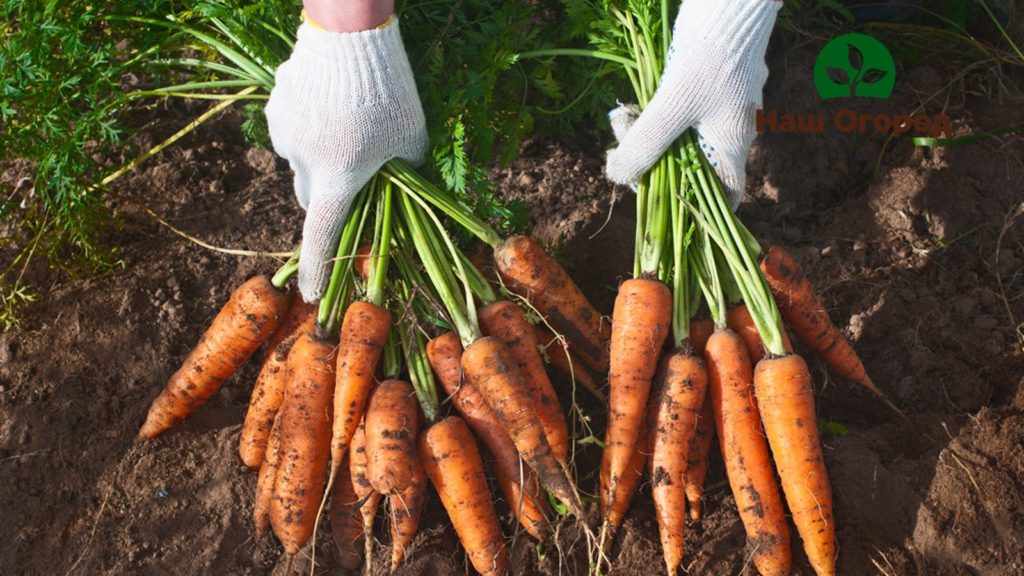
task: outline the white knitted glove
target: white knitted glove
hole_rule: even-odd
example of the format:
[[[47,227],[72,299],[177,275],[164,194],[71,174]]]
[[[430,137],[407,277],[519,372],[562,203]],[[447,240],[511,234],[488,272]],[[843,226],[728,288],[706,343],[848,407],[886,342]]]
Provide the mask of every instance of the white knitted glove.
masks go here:
[[[275,152],[288,160],[295,175],[295,194],[306,212],[299,270],[299,288],[306,302],[317,301],[325,289],[336,254],[339,235],[355,195],[386,161],[398,157],[416,165],[423,161],[428,145],[424,114],[396,19],[381,29],[341,34],[318,29],[307,23],[300,26],[292,57],[277,69],[275,85],[265,111]]]
[[[634,110],[620,106],[608,114],[620,145],[609,152],[606,170],[608,178],[622,185],[636,182],[687,128],[694,126],[700,135],[700,145],[724,183],[733,209],[739,204],[745,186],[745,162],[756,133],[756,110],[762,106],[762,92],[768,73],[764,59],[770,34],[782,2],[778,0],[686,0],[682,4],[677,17],[669,57],[659,87],[651,101],[637,119]]]

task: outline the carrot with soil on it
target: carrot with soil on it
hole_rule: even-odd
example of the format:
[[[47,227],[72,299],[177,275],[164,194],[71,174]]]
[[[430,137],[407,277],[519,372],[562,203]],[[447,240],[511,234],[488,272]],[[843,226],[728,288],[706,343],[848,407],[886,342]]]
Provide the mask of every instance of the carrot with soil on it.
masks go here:
[[[280,414],[275,419],[263,461],[260,467],[255,491],[253,514],[257,538],[261,539],[265,537],[270,527],[270,509],[273,497],[274,484],[279,464],[280,438]]]
[[[553,327],[568,338],[571,347],[589,368],[601,373],[607,372],[609,359],[608,342],[609,330],[600,313],[594,308],[562,267],[531,238],[524,236],[515,236],[505,240],[495,248],[494,257],[499,274],[509,289],[528,300]]]
[[[354,573],[363,562],[364,548],[364,531],[362,515],[358,508],[360,504],[360,499],[355,492],[350,471],[346,462],[339,469],[339,473],[331,492],[330,522],[332,538],[338,551],[340,564],[343,569]]]
[[[606,398],[594,377],[586,367],[577,354],[569,347],[567,339],[557,336],[546,327],[540,324],[534,324],[533,328],[538,342],[552,366],[562,373],[580,384],[600,402],[605,402]]]
[[[318,506],[324,493],[324,476],[328,466],[334,375],[337,346],[335,341],[317,333],[301,335],[292,347],[287,364],[287,382],[286,397],[282,407],[278,465],[270,511],[271,525],[290,556],[296,554],[313,533],[318,514]]]
[[[503,344],[493,337],[482,337],[465,348],[461,363],[467,381],[479,391],[509,434],[524,461],[536,474],[542,485],[568,506],[575,515],[582,516],[582,504],[566,469],[559,463],[548,442],[541,421],[532,409],[533,401],[521,375],[516,368],[514,361]]]
[[[687,457],[707,388],[707,374],[703,361],[684,350],[677,350],[664,357],[661,363],[659,389],[652,401],[654,416],[651,424],[651,476],[652,492],[667,573],[673,576],[681,565],[684,549]]]
[[[368,478],[375,490],[386,495],[393,495],[406,489],[413,479],[416,467],[415,442],[419,423],[418,408],[413,387],[407,382],[392,379],[382,382],[374,391],[364,418],[368,461]]]
[[[535,475],[529,467],[523,467],[521,475],[519,454],[512,440],[478,390],[472,384],[462,381],[461,359],[462,347],[457,334],[448,332],[431,340],[427,346],[427,356],[440,384],[463,419],[487,447],[494,459],[495,474],[499,484],[514,513],[527,533],[540,541],[546,536],[551,512],[545,495],[540,488]],[[520,474],[523,478],[520,484]]]
[[[713,410],[720,447],[728,478],[752,553],[754,564],[762,576],[788,575],[791,569],[790,534],[767,446],[761,427],[761,421],[754,394],[753,371],[746,346],[742,339],[725,327],[712,335],[707,344],[706,354]]]
[[[705,348],[707,341],[714,332],[715,328],[713,320],[709,319],[703,319],[699,320],[690,320],[690,344],[695,355],[699,357],[703,357]]]
[[[288,295],[280,289],[286,281],[276,286],[267,276],[260,275],[249,279],[234,291],[228,301],[219,312],[179,369],[170,378],[160,395],[152,402],[145,421],[138,434],[138,441],[151,439],[180,422],[201,405],[240,367],[244,364],[260,345],[272,336],[280,321],[284,319],[289,301]]]
[[[771,246],[761,263],[761,269],[777,301],[779,309],[786,322],[800,340],[824,359],[827,365],[838,374],[860,384],[877,396],[888,406],[901,415],[906,417],[875,384],[867,374],[862,362],[845,337],[832,322],[813,289],[808,279],[795,259],[778,246]]]
[[[355,215],[359,215],[359,226],[346,226],[339,247],[339,252],[328,288],[320,307],[319,322],[327,322],[330,327],[335,326],[338,304],[330,301],[335,283],[350,277],[356,258],[351,257],[358,249],[356,243],[368,213],[370,203],[375,202],[375,220],[371,253],[367,258],[372,264],[369,271],[365,300],[352,302],[345,311],[340,327],[337,359],[330,447],[330,467],[327,484],[330,491],[356,430],[361,424],[370,394],[376,382],[375,374],[393,326],[392,314],[383,305],[385,280],[390,259],[392,224],[392,185],[383,178],[376,177],[363,189],[374,194],[361,194],[365,199]],[[355,230],[351,237],[344,236],[351,229]],[[321,511],[326,505],[325,498],[320,505]]]
[[[360,503],[359,512],[363,535],[365,561],[366,563],[365,571],[368,575],[372,572],[373,552],[373,524],[383,494],[375,490],[370,480],[368,469],[369,456],[366,443],[365,419],[362,419],[353,434],[347,460],[349,467],[350,478],[354,492]]]
[[[608,502],[605,510],[613,510],[620,506],[619,500],[623,497],[618,487],[638,449],[651,384],[663,345],[669,334],[671,322],[672,294],[662,282],[654,279],[640,278],[625,281],[620,287],[613,314],[611,345],[611,369],[609,373],[609,417],[601,473],[609,479],[601,494]],[[602,547],[616,526],[609,523],[610,518],[606,517],[602,531],[606,536],[602,538]]]
[[[568,427],[557,396],[546,372],[535,333],[520,307],[508,301],[495,301],[478,310],[478,321],[484,335],[493,337],[503,343],[528,388],[536,413],[540,420],[552,452],[563,468],[568,469],[569,445],[569,434]]]
[[[476,571],[485,576],[499,576],[507,573],[507,554],[498,520],[483,472],[483,466],[473,437],[466,425],[460,418],[453,416],[438,422],[419,437],[418,452],[426,473],[431,480]]]
[[[754,377],[757,401],[766,434],[773,453],[785,496],[809,561],[818,576],[830,576],[836,573],[836,543],[831,490],[818,431],[811,380],[806,364],[800,356],[791,354],[786,356],[764,359],[757,365]]]
[[[286,382],[285,378],[287,357],[293,344],[300,334],[300,330],[309,332],[314,329],[314,315],[316,308],[304,302],[297,291],[292,294],[287,319],[278,328],[272,338],[268,342],[266,354],[251,395],[239,440],[239,453],[241,461],[251,469],[256,470],[261,467],[268,441],[277,413],[284,398]]]
[[[698,419],[696,429],[688,447],[685,486],[687,505],[690,519],[694,522],[700,522],[702,518],[702,510],[704,487],[708,466],[709,451],[713,440],[715,427],[710,395],[708,394]]]
[[[412,479],[408,486],[400,492],[389,497],[389,503],[391,523],[390,530],[392,540],[391,573],[395,573],[403,562],[415,536],[418,531],[420,518],[426,498],[427,480],[425,473],[417,455],[414,454]]]
[[[447,312],[464,348],[461,364],[466,380],[479,391],[513,441],[524,460],[533,470],[542,484],[579,516],[582,512],[582,504],[570,477],[554,456],[530,394],[520,373],[503,343],[492,337],[483,337],[477,321],[473,287],[462,258],[436,216],[414,192],[407,190],[401,197],[402,215],[411,235],[412,241],[438,296]]]
[[[766,351],[756,326],[745,303],[739,302],[738,304],[729,308],[727,314],[727,326],[744,340],[752,365],[756,365],[765,355]],[[781,333],[783,346],[786,352],[793,352],[792,345],[784,329]]]

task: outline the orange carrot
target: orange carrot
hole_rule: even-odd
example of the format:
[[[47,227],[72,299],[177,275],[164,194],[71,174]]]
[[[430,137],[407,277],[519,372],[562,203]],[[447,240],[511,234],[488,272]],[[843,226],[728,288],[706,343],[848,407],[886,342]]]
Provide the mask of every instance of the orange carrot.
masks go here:
[[[691,320],[690,325],[690,332],[689,336],[691,345],[696,356],[703,357],[705,348],[707,341],[714,331],[714,322],[709,319],[703,319],[701,320]]]
[[[756,365],[765,355],[765,347],[751,315],[745,303],[741,302],[727,311],[727,324],[730,329],[742,338],[747,348],[752,365]],[[792,352],[792,345],[785,330],[781,330],[783,345],[787,352]]]
[[[704,484],[708,467],[708,456],[715,428],[710,393],[706,398],[704,405],[698,418],[696,429],[688,448],[687,465],[685,482],[686,486],[686,496],[690,519],[694,522],[700,522],[702,515],[702,499],[704,491]]]
[[[464,350],[461,363],[467,381],[479,391],[510,436],[524,461],[536,474],[541,483],[576,514],[581,516],[582,506],[571,480],[554,455],[544,433],[543,427],[533,408],[533,401],[521,375],[504,345],[493,337],[484,337],[475,341]]]
[[[356,429],[361,423],[371,389],[375,382],[375,372],[392,326],[392,316],[386,309],[364,301],[352,302],[346,311],[340,331],[340,340],[337,364],[337,373],[334,400],[334,419],[332,429],[330,478],[334,477],[348,449]]]
[[[434,425],[421,435],[418,442],[418,453],[427,475],[431,480],[475,569],[484,576],[500,576],[507,572],[507,554],[495,511],[483,472],[483,467],[473,436],[460,418],[452,416]]]
[[[280,415],[277,416],[274,422],[263,462],[260,468],[257,481],[253,515],[257,537],[261,539],[265,536],[270,527],[270,511],[273,495],[274,483],[279,465],[280,433]]]
[[[394,573],[402,563],[411,544],[418,530],[420,517],[426,497],[427,479],[417,455],[413,455],[413,476],[411,481],[405,489],[390,497],[392,551],[391,564],[391,572]]]
[[[609,374],[609,418],[601,473],[609,479],[602,491],[610,503],[606,510],[613,510],[620,505],[616,500],[623,496],[617,487],[637,451],[651,384],[660,354],[671,325],[672,295],[667,287],[659,281],[650,279],[631,279],[621,284],[615,304],[612,327],[611,350],[611,366]]]
[[[707,375],[703,361],[681,350],[676,350],[663,358],[659,371],[657,395],[652,399],[653,415],[650,424],[650,462],[652,491],[665,563],[669,576],[674,576],[681,564],[684,552],[685,506],[686,501],[685,482],[689,444],[696,428],[699,411],[704,403],[707,386]]]
[[[567,424],[556,394],[546,373],[535,334],[522,309],[508,301],[497,301],[478,310],[478,319],[481,330],[487,336],[491,336],[502,342],[523,378],[532,398],[534,407],[554,456],[564,468],[568,468],[569,436]]]
[[[279,291],[272,285],[269,278],[261,275],[253,277],[236,289],[210,325],[178,371],[173,374],[163,390],[150,406],[146,420],[138,434],[138,440],[148,440],[180,422],[213,395],[233,372],[245,363],[255,350],[274,333],[278,324],[285,316],[289,300],[287,294]]]
[[[754,565],[762,576],[788,576],[791,566],[790,536],[778,487],[776,483],[754,395],[753,373],[745,343],[732,330],[724,329],[712,335],[706,346],[706,357],[713,411],[727,475],[752,553]]]
[[[860,384],[881,398],[895,410],[901,413],[886,397],[868,376],[862,362],[841,332],[835,327],[814,291],[808,279],[794,258],[779,247],[772,246],[768,251],[761,266],[781,313],[787,324],[801,341],[823,358],[830,368],[838,374]]]
[[[472,245],[466,252],[467,259],[488,282],[495,285],[499,284],[497,271],[493,263],[493,254],[487,245],[483,243],[478,243]]]
[[[365,419],[361,419],[352,437],[348,457],[349,470],[354,492],[359,501],[364,502],[359,509],[363,534],[365,560],[367,564],[365,570],[367,574],[372,573],[373,549],[373,524],[382,495],[374,489],[369,477],[368,467],[369,459],[366,436]]]
[[[606,401],[604,394],[594,378],[581,360],[579,356],[573,352],[569,346],[563,343],[561,338],[557,337],[547,327],[536,323],[533,327],[537,341],[546,354],[550,364],[563,374],[574,379],[602,403]]]
[[[332,537],[339,552],[340,564],[343,569],[354,573],[362,563],[364,536],[362,517],[356,508],[360,499],[355,493],[348,465],[342,465],[331,493],[331,501],[330,520]]]
[[[515,236],[507,239],[496,247],[494,256],[500,276],[512,291],[528,300],[558,332],[566,335],[572,348],[591,369],[603,374],[608,368],[608,329],[602,320],[601,314],[593,307],[562,267],[531,238],[524,236]]]
[[[369,278],[371,263],[370,256],[373,246],[371,243],[367,243],[358,247],[355,255],[354,266],[355,272],[364,280]]]
[[[398,380],[386,380],[377,387],[372,396],[364,419],[366,432],[366,448],[368,459],[367,471],[369,480],[375,490],[386,495],[395,494],[405,490],[413,479],[416,467],[415,442],[418,429],[418,404],[414,390],[409,383]]]
[[[426,348],[427,356],[439,382],[465,421],[488,448],[494,460],[495,475],[507,501],[521,524],[530,535],[539,540],[546,536],[550,508],[533,472],[529,467],[523,467],[521,474],[519,454],[512,440],[478,390],[470,382],[461,382],[461,363],[462,349],[458,336],[452,331],[430,340]],[[520,475],[524,478],[520,484]]]
[[[273,499],[271,505],[271,525],[290,556],[296,554],[313,533],[319,505],[324,492],[324,476],[328,465],[335,359],[337,344],[310,334],[302,334],[292,347],[287,363],[287,380],[286,397],[281,410],[281,435]]]
[[[836,544],[831,491],[818,431],[810,376],[806,364],[800,356],[792,354],[786,356],[762,360],[756,367],[754,379],[758,406],[789,508],[798,531],[802,538],[808,559],[818,576],[830,576],[836,573]]]
[[[642,427],[641,435],[636,448],[625,470],[619,479],[614,495],[610,491],[609,480],[607,470],[603,465],[600,471],[600,502],[601,512],[610,533],[605,536],[606,540],[620,525],[623,520],[642,477],[648,460],[649,452],[649,432],[647,427]]]
[[[316,306],[305,303],[298,292],[293,292],[286,321],[281,324],[268,343],[265,357],[250,398],[250,402],[239,438],[239,454],[243,464],[254,470],[259,469],[263,460],[269,436],[279,408],[284,398],[286,363],[289,351],[302,330],[310,333],[314,328]]]

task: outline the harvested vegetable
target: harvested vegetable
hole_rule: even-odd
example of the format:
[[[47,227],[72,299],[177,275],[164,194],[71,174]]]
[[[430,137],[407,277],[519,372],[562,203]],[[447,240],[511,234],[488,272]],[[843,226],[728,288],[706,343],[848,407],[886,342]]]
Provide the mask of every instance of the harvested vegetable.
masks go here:
[[[288,296],[273,285],[267,276],[255,276],[235,290],[178,371],[173,374],[163,390],[150,406],[146,419],[138,435],[139,440],[151,439],[183,420],[210,397],[239,367],[243,365],[262,343],[269,339],[286,315],[289,301]]]

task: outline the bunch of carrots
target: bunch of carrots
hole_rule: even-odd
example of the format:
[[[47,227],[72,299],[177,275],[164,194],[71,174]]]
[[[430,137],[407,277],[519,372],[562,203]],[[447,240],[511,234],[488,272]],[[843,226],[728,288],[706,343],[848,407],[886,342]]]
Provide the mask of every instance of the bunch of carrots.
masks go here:
[[[265,342],[266,351],[240,435],[239,454],[244,465],[258,472],[253,518],[258,536],[273,531],[290,559],[308,544],[326,516],[344,569],[370,568],[373,521],[385,499],[391,520],[392,571],[400,565],[414,537],[430,479],[475,567],[482,575],[506,572],[504,541],[475,437],[482,441],[491,457],[493,475],[524,531],[538,540],[545,538],[553,515],[546,490],[580,517],[583,509],[570,469],[571,441],[565,415],[544,365],[544,354],[603,399],[586,367],[603,372],[607,366],[607,339],[599,316],[564,270],[529,237],[500,238],[493,228],[402,163],[393,160],[360,193],[339,240],[338,254],[325,296],[316,307],[284,289],[295,272],[298,252],[271,278],[256,276],[237,289],[151,407],[138,438],[151,439],[184,419],[214,393]],[[450,226],[458,226],[493,247],[500,282],[491,283],[449,236]],[[519,303],[498,297],[502,282],[530,298],[530,305],[551,321],[551,327],[532,323]],[[443,418],[438,383],[456,414]],[[564,347],[551,329],[573,335]]]
[[[584,507],[571,469],[573,438],[545,365],[546,360],[604,401],[596,376],[607,375],[609,409],[599,488],[602,523],[592,570],[601,571],[611,560],[605,555],[645,473],[649,477],[667,573],[676,574],[683,560],[686,517],[699,522],[709,450],[716,435],[756,569],[765,576],[791,572],[789,512],[816,574],[835,574],[836,546],[831,493],[818,432],[810,375],[803,359],[793,352],[783,323],[837,373],[866,387],[887,402],[842,334],[832,324],[796,262],[779,247],[765,254],[730,209],[716,174],[700,151],[695,134],[687,131],[638,183],[634,278],[620,284],[610,326],[584,296],[566,272],[529,237],[504,238],[460,202],[397,160],[387,163],[359,194],[341,236],[328,290],[316,306],[285,289],[296,270],[298,252],[271,278],[255,277],[238,288],[152,406],[138,437],[151,439],[191,414],[265,343],[266,350],[240,436],[239,455],[246,466],[258,472],[253,518],[257,535],[273,531],[290,559],[307,546],[326,517],[344,569],[370,568],[373,522],[383,502],[391,519],[392,570],[400,566],[415,535],[429,485],[433,485],[476,571],[499,575],[508,571],[506,551],[477,439],[489,454],[490,470],[523,531],[540,541],[550,536],[554,500],[580,520]],[[626,0],[600,5],[607,17],[594,31],[595,55],[623,66],[642,108],[654,95],[671,40],[668,1]],[[479,240],[488,250],[463,252],[452,230]]]
[[[895,408],[872,382],[849,344],[829,319],[795,260],[779,248],[771,248],[758,266],[760,247],[732,212],[717,175],[701,151],[693,129],[684,133],[636,185],[637,213],[634,277],[620,284],[614,308],[610,341],[609,410],[599,494],[602,508],[601,551],[606,550],[645,471],[649,478],[667,574],[676,574],[682,562],[687,508],[693,521],[699,521],[708,450],[716,433],[730,484],[749,543],[754,566],[763,575],[785,575],[791,572],[790,528],[785,516],[787,505],[809,561],[818,576],[835,575],[837,550],[831,491],[818,432],[810,373],[804,360],[794,353],[783,325],[783,317],[796,336],[841,375],[861,384]],[[622,65],[642,109],[654,96],[671,43],[669,2],[628,0],[620,3],[602,3],[591,38],[595,51],[579,51]],[[704,308],[711,319],[690,321]]]

